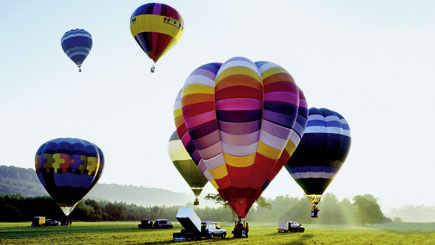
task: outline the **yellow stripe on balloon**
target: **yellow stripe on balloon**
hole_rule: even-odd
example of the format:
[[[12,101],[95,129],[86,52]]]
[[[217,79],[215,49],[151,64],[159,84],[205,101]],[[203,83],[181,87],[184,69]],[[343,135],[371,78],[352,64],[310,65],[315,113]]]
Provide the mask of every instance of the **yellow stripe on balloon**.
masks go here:
[[[194,94],[214,94],[214,88],[207,85],[199,84],[190,84],[192,85],[188,85],[183,88],[181,95],[183,97],[187,95]]]
[[[162,33],[170,36],[178,40],[181,36],[184,30],[180,28],[164,21],[164,18],[169,18],[161,15],[157,15],[147,14],[145,15],[139,15],[135,17],[136,19],[130,26],[131,32],[133,36],[135,36],[140,33],[145,32],[151,32]],[[183,27],[183,23],[181,19],[181,24]]]
[[[279,158],[281,156],[282,152],[282,150],[279,150],[268,145],[260,141],[259,140],[258,145],[257,152],[268,158],[275,160]]]
[[[265,79],[270,76],[275,74],[282,73],[288,74],[288,71],[281,67],[275,67],[268,69],[261,74],[263,78],[264,79]]]
[[[216,179],[212,179],[210,182],[215,189],[218,190],[219,187],[218,186],[215,180]]]
[[[226,164],[235,167],[245,167],[250,166],[254,164],[255,160],[256,153],[251,154],[246,156],[235,156],[224,153],[224,156]]]
[[[209,169],[210,174],[213,176],[213,179],[220,179],[228,175],[228,172],[226,167],[225,164],[222,164],[222,165],[214,169]]]
[[[258,82],[261,84],[262,84],[262,80],[260,76],[259,76],[257,72],[247,67],[243,66],[232,66],[234,67],[230,67],[221,72],[215,80],[215,84],[217,85],[221,80],[227,77],[234,75],[244,75],[249,76],[253,78]]]
[[[288,140],[287,145],[286,143],[285,149],[290,156],[292,155],[296,148],[296,147],[292,141],[290,140]]]
[[[173,111],[174,120],[175,119],[179,117],[182,116],[182,110],[183,109],[179,108]]]

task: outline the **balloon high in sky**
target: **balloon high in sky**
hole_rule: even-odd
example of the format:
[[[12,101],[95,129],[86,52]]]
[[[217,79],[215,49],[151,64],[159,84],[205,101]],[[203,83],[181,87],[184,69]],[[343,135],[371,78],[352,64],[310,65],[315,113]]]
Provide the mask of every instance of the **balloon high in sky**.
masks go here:
[[[184,24],[182,17],[175,9],[168,5],[157,3],[148,3],[137,8],[133,13],[130,19],[130,29],[133,36],[139,45],[147,55],[155,63],[170,49],[176,44],[183,34]],[[153,68],[151,72],[155,72]]]
[[[168,148],[169,155],[171,160],[178,171],[190,187],[196,198],[193,205],[199,205],[198,197],[201,193],[204,187],[208,181],[200,170],[197,165],[192,159],[186,150],[178,135],[176,131],[174,131],[171,136],[169,141]]]
[[[224,64],[216,63],[205,64],[193,71],[186,80],[181,93],[180,103],[175,103],[174,114],[178,135],[187,146],[192,141],[191,147],[198,151],[200,158],[199,167],[208,171],[212,177],[211,181],[223,199],[227,201],[240,218],[244,218],[252,205],[258,198],[273,178],[275,169],[280,169],[286,161],[278,161],[284,148],[288,147],[288,152],[293,152],[299,142],[305,127],[305,122],[302,117],[298,119],[298,113],[307,114],[306,101],[290,74],[283,68],[276,64],[269,62],[253,62],[246,58],[240,57],[228,59]],[[182,133],[187,130],[187,135]]]
[[[74,138],[57,138],[49,141],[41,145],[36,154],[35,161],[35,167],[37,175],[41,183],[66,216],[70,214],[78,203],[91,189],[97,182],[101,176],[104,165],[104,157],[101,149],[88,141]]]
[[[93,43],[91,34],[85,30],[81,29],[74,29],[66,32],[63,36],[61,40],[62,48],[65,53],[78,67],[81,73],[81,67],[84,61],[88,55],[92,47]]]
[[[349,152],[351,143],[350,130],[348,123],[340,114],[331,110],[323,108],[310,108],[309,113],[308,120],[304,135],[299,145],[285,166],[290,174],[303,190],[313,205],[313,211],[316,210],[313,214],[316,218],[318,210],[316,206],[319,202],[324,192],[333,179],[336,175],[346,159]]]

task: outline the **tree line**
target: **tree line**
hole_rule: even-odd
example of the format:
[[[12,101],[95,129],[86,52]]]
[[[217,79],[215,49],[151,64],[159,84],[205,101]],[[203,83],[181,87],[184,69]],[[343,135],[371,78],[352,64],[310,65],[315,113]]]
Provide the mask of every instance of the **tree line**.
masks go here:
[[[261,198],[250,211],[246,219],[248,221],[273,222],[293,220],[302,223],[335,224],[371,224],[392,222],[382,212],[376,198],[369,194],[354,196],[351,201],[346,198],[339,201],[334,194],[328,193],[323,198],[319,205],[320,212],[318,220],[310,217],[311,204],[306,197],[278,196],[272,199]],[[69,217],[73,220],[80,221],[138,221],[142,219],[167,219],[175,221],[175,217],[179,206],[158,206],[146,207],[120,202],[97,201],[92,199],[83,199],[76,207]],[[2,194],[0,198],[0,222],[11,222],[30,221],[33,216],[43,216],[59,220],[63,218],[63,214],[54,201],[49,196],[39,197],[25,197],[20,195]],[[186,205],[194,208],[196,213],[203,220],[226,222],[232,222],[235,218],[233,211],[226,205],[220,205],[216,207],[195,207],[190,203]]]

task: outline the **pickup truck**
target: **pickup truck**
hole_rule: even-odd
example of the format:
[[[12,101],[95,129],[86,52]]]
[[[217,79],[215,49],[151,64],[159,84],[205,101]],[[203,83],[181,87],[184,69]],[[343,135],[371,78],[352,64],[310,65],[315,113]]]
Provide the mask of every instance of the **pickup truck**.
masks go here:
[[[286,221],[288,222],[279,222],[278,225],[278,231],[279,233],[284,232],[304,232],[305,230],[304,226],[296,222],[290,221]]]
[[[217,222],[205,221],[201,222],[200,218],[196,214],[193,209],[193,208],[187,207],[178,209],[176,217],[177,219],[183,227],[181,231],[173,234],[173,241],[199,240],[203,238],[212,239],[216,237],[225,238],[227,233],[225,229],[221,228]]]

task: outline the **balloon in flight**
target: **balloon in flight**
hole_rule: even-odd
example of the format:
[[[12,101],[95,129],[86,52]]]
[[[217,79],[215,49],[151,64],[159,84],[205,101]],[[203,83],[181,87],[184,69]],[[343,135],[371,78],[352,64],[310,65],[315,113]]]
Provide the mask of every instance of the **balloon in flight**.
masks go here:
[[[343,164],[349,152],[351,143],[350,130],[349,125],[343,116],[338,113],[328,109],[322,108],[310,108],[307,125],[302,139],[299,145],[285,166],[289,173],[303,190],[313,205],[312,217],[316,218],[318,211],[317,205],[326,189],[336,175]]]
[[[35,161],[35,166],[37,175],[40,181],[47,191],[67,217],[71,213],[77,204],[91,189],[96,183],[102,174],[104,163],[104,157],[101,150],[94,144],[84,140],[73,138],[59,138],[48,141],[40,146],[36,154]]]
[[[195,197],[194,205],[199,205],[198,197],[207,183],[208,181],[204,176],[196,164],[192,159],[186,150],[179,137],[177,132],[173,132],[170,138],[168,146],[168,150],[170,158],[174,165],[187,183],[190,187],[196,198]]]
[[[246,58],[240,57],[228,59],[224,64],[215,63],[206,64],[193,71],[186,80],[180,96],[180,103],[176,105],[174,111],[181,110],[181,114],[174,113],[178,134],[184,143],[192,140],[192,145],[198,153],[202,162],[198,166],[206,169],[213,178],[211,182],[217,189],[222,198],[226,200],[240,218],[245,218],[252,204],[257,200],[274,176],[275,169],[281,169],[285,161],[278,162],[285,148],[291,153],[297,147],[306,124],[302,119],[298,119],[298,113],[307,114],[305,99],[291,76],[282,66],[269,62],[253,62]],[[181,133],[187,130],[187,136]],[[177,116],[182,117],[181,121]]]
[[[84,61],[88,55],[92,47],[93,43],[91,34],[85,30],[81,29],[74,29],[66,32],[63,36],[61,40],[62,48],[65,53],[78,67],[81,73],[81,67]]]
[[[130,19],[130,29],[133,36],[139,45],[151,60],[155,63],[170,49],[177,43],[183,34],[184,24],[182,17],[175,9],[168,5],[159,3],[147,3],[137,8],[133,13]],[[154,64],[150,71],[154,72]]]

